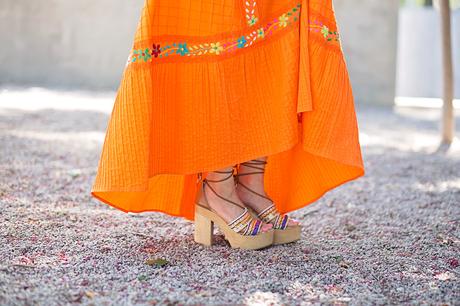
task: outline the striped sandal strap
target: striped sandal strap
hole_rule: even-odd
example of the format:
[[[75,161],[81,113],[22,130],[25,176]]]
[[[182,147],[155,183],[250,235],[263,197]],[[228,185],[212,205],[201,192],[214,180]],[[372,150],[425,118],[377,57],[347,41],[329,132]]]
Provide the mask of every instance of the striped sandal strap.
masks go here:
[[[244,173],[239,173],[235,174],[236,184],[241,186],[252,193],[257,195],[270,201],[272,204],[268,207],[258,214],[258,218],[262,220],[263,222],[272,224],[274,229],[286,229],[289,220],[289,216],[284,214],[283,215],[278,212],[271,198],[264,195],[255,191],[244,184],[239,180],[240,176],[256,174],[263,174],[265,171],[265,164],[267,164],[267,161],[255,159],[253,160],[241,163],[245,166],[251,168],[256,169],[256,171]]]
[[[239,216],[229,223],[228,224],[229,227],[234,231],[242,235],[257,235],[261,231],[262,225],[262,221],[254,218],[252,217],[247,208],[245,208],[245,211]]]
[[[270,223],[272,224],[274,229],[279,229],[283,230],[287,227],[289,220],[289,216],[285,214],[280,214],[276,209],[275,204],[272,204],[258,214],[258,218],[259,218],[266,223]]]
[[[226,198],[222,196],[218,193],[214,189],[208,182],[220,182],[234,177],[234,173],[235,167],[233,167],[231,171],[213,171],[220,173],[228,174],[228,176],[222,179],[218,180],[203,179],[203,183],[202,186],[204,195],[207,201],[205,190],[204,189],[207,185],[213,193],[220,198],[233,205],[240,207],[244,209],[242,213],[228,224],[231,229],[237,233],[244,235],[257,235],[261,230],[263,225],[261,221],[252,217],[252,216],[249,212],[247,207],[243,206],[238,203]],[[199,179],[203,178],[202,177],[200,172]],[[216,213],[211,207],[208,208]]]

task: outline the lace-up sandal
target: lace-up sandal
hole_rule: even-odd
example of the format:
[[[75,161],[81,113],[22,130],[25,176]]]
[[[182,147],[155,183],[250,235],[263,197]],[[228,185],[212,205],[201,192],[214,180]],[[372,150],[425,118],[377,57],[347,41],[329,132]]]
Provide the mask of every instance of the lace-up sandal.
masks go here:
[[[198,192],[195,203],[195,227],[194,238],[196,242],[207,246],[211,246],[213,242],[213,227],[215,223],[223,233],[226,239],[230,244],[232,248],[251,249],[260,249],[272,245],[273,241],[273,229],[262,232],[263,221],[253,217],[248,208],[221,196],[209,185],[209,182],[220,182],[233,177],[234,169],[230,172],[222,171],[213,171],[220,173],[227,173],[230,175],[220,180],[201,179],[203,174],[199,173],[199,179],[203,182]],[[234,205],[243,208],[243,212],[233,220],[228,223],[211,208],[208,202],[205,191],[205,186],[208,186],[217,196]],[[200,202],[201,194],[203,194],[204,203]]]
[[[293,242],[300,239],[301,235],[301,224],[292,225],[288,225],[290,219],[288,215],[279,213],[274,203],[270,198],[251,189],[239,181],[239,177],[244,175],[263,174],[265,169],[264,165],[268,162],[266,161],[256,159],[251,161],[240,163],[247,167],[257,169],[258,171],[234,174],[236,180],[236,184],[259,196],[269,200],[272,204],[266,208],[259,212],[256,212],[249,203],[243,202],[254,216],[265,222],[273,225],[274,233],[274,239],[273,244],[275,245]]]

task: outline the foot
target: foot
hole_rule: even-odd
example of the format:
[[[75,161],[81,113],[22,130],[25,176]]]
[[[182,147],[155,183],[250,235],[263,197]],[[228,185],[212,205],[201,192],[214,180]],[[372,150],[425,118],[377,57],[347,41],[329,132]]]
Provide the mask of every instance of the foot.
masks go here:
[[[266,157],[262,158],[258,158],[257,160],[249,161],[245,164],[240,164],[238,174],[238,181],[243,184],[237,184],[236,188],[236,193],[240,200],[255,211],[259,213],[273,204],[273,203],[266,193],[264,187],[264,172],[266,160]],[[288,226],[294,226],[299,225],[300,222],[294,219],[289,218]],[[254,191],[253,193],[243,186],[246,186]],[[254,192],[261,194],[259,195],[255,194]],[[250,166],[246,165],[250,163]],[[240,175],[242,174],[248,174],[246,175]],[[258,173],[251,173],[256,172]]]
[[[245,206],[236,193],[234,179],[232,173],[233,167],[229,167],[227,168],[221,169],[217,172],[213,171],[208,173],[206,179],[209,179],[204,187],[204,191],[199,200],[202,203],[206,203],[227,223],[229,223],[242,214]],[[273,228],[272,224],[266,224],[264,223],[261,229],[261,232],[266,232]],[[223,198],[231,201],[239,205],[234,205],[223,199]],[[215,180],[223,180],[219,182],[210,182]],[[230,176],[230,179],[224,179]],[[215,193],[210,188],[211,186]],[[228,172],[226,173],[220,173],[220,172]]]

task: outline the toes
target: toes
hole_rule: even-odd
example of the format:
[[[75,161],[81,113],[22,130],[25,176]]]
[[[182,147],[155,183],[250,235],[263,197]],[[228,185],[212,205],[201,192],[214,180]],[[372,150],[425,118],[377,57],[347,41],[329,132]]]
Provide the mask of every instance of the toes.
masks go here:
[[[263,225],[262,226],[261,231],[264,232],[266,232],[272,229],[273,227],[273,225],[271,224],[265,224]]]

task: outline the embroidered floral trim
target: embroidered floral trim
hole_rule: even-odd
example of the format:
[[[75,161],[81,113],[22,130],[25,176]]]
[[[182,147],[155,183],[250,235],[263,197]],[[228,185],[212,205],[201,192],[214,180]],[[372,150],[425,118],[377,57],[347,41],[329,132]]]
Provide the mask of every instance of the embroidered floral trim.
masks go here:
[[[259,41],[261,41],[286,28],[298,22],[299,20],[301,4],[299,3],[293,8],[264,25],[256,29],[249,31],[246,35],[221,41],[209,42],[190,44],[186,42],[158,43],[153,43],[151,46],[144,49],[134,49],[131,53],[128,59],[128,63],[151,62],[164,58],[177,57],[187,57],[212,56],[228,54],[250,46]],[[325,39],[326,42],[339,42],[339,33],[330,29],[326,24],[321,21],[321,17],[317,17],[312,19],[308,25],[310,32],[318,34]],[[253,3],[249,1],[245,3]]]
[[[338,42],[340,41],[340,36],[338,32],[336,31],[331,31],[329,27],[318,20],[312,20],[309,26],[311,31],[314,32],[319,33],[329,42],[335,41]]]
[[[244,0],[245,2],[245,8],[246,18],[249,26],[253,26],[254,25],[258,22],[258,18],[256,14],[256,8],[257,4],[256,0],[248,1],[250,0]]]
[[[174,56],[187,56],[191,57],[209,55],[207,56],[225,54],[233,52],[237,50],[251,46],[256,42],[264,39],[276,33],[293,24],[299,20],[300,8],[300,3],[287,12],[276,18],[274,20],[259,28],[251,31],[246,35],[224,41],[220,41],[207,43],[191,44],[184,42],[167,43],[163,45],[155,43],[149,48],[133,50],[128,60],[128,63],[142,62],[150,62],[156,59]]]

